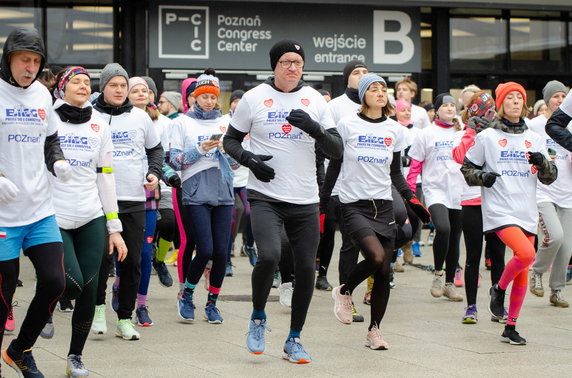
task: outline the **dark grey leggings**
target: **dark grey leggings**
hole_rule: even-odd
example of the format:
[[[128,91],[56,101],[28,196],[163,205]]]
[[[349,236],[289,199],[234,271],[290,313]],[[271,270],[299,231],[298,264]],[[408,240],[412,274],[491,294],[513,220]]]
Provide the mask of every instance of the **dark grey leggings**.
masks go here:
[[[458,264],[460,249],[460,240],[462,229],[461,214],[461,210],[450,209],[441,204],[434,204],[429,207],[431,218],[434,224],[436,232],[433,247],[435,271],[439,271],[443,269],[443,264],[446,263],[446,272],[445,283],[453,283],[454,277]]]
[[[253,306],[254,310],[263,311],[272,285],[273,275],[280,260],[281,252],[281,241],[280,234],[284,227],[293,251],[296,286],[293,293],[291,319],[291,330],[301,331],[304,324],[313,292],[315,276],[315,261],[319,239],[319,216],[317,204],[305,205],[298,205],[282,202],[271,202],[260,200],[251,200],[251,219],[254,237],[258,250],[258,260],[253,270],[252,277],[252,286]]]

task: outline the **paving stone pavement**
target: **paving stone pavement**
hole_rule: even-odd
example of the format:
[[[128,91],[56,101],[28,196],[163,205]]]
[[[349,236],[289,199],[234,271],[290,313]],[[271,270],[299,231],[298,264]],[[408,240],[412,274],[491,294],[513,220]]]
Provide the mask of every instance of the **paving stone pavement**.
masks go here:
[[[466,303],[433,298],[429,293],[432,277],[430,272],[411,266],[405,266],[405,273],[395,273],[397,287],[391,291],[391,298],[381,330],[390,347],[388,351],[372,351],[364,345],[370,308],[362,303],[366,283],[355,289],[354,298],[358,311],[365,315],[366,323],[341,324],[334,318],[331,292],[315,291],[302,336],[303,345],[314,361],[308,365],[294,365],[282,359],[282,348],[289,329],[289,310],[277,303],[278,290],[273,288],[267,308],[268,324],[272,331],[266,334],[267,347],[265,355],[250,355],[245,348],[245,338],[250,312],[250,266],[246,257],[238,257],[238,246],[237,257],[233,258],[235,276],[225,279],[218,305],[224,318],[224,325],[211,325],[202,319],[202,307],[207,295],[201,282],[196,290],[197,320],[192,324],[183,323],[176,311],[177,284],[170,288],[160,286],[156,275],[152,277],[148,298],[150,313],[155,325],[151,327],[136,327],[142,336],[140,341],[126,341],[114,336],[115,319],[109,305],[107,309],[108,334],[101,336],[90,335],[84,351],[83,360],[92,377],[258,377],[310,376],[315,377],[380,376],[403,377],[467,377],[471,376],[504,377],[570,377],[572,368],[572,319],[571,310],[549,306],[548,293],[543,299],[527,293],[517,330],[529,341],[527,346],[512,346],[499,341],[503,326],[492,322],[486,309],[491,275],[482,267],[482,285],[478,296],[479,324],[466,326],[460,322]],[[71,330],[71,313],[54,312],[55,336],[52,340],[38,339],[33,351],[38,366],[46,377],[64,377]],[[15,314],[18,331],[34,289],[34,273],[29,261],[24,256],[21,260],[21,277],[25,286],[17,289]],[[340,241],[338,236],[328,278],[333,285],[337,284],[337,269]],[[415,259],[415,264],[432,265],[431,247],[422,247],[423,256]],[[2,372],[5,377],[15,377],[16,373],[2,362]],[[4,336],[4,348],[14,336],[8,334]],[[176,282],[176,267],[168,267]],[[569,285],[564,295],[572,299]],[[461,263],[465,259],[462,248]]]

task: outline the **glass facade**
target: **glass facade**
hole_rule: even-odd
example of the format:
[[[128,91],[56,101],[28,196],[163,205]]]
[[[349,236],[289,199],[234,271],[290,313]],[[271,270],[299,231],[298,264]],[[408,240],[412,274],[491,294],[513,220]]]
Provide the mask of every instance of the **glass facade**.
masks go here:
[[[10,32],[17,27],[25,27],[23,26],[35,27],[41,30],[42,26],[42,16],[40,8],[24,7],[0,7],[0,56],[1,56],[6,39]]]

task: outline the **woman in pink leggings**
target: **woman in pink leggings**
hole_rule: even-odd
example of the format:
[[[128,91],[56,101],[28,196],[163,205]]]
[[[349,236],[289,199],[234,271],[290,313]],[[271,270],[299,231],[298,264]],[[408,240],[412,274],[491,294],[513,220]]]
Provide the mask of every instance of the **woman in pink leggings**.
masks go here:
[[[516,345],[525,345],[527,340],[520,336],[515,327],[527,291],[528,269],[535,257],[534,238],[537,230],[538,214],[536,206],[536,186],[538,181],[546,185],[551,184],[557,178],[557,169],[550,160],[544,144],[544,139],[527,128],[523,118],[526,113],[526,91],[519,83],[509,82],[498,85],[495,91],[498,114],[487,129],[477,135],[474,146],[468,151],[461,169],[468,185],[475,186],[482,186],[482,199],[483,229],[485,233],[495,233],[514,253],[514,257],[508,262],[498,283],[491,287],[489,310],[492,316],[502,320],[504,316],[504,300],[506,287],[512,282],[507,323],[501,337],[501,341]]]

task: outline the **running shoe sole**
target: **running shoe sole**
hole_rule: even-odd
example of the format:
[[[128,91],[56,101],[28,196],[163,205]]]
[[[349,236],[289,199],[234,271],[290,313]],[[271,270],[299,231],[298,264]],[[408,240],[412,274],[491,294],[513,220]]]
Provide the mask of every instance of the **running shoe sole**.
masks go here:
[[[464,324],[477,324],[478,322],[477,320],[470,318],[465,318],[467,319],[463,319],[462,322]]]
[[[522,342],[515,342],[511,340],[509,339],[511,338],[501,336],[500,339],[501,342],[505,343],[509,343],[511,345],[526,345],[526,341]]]
[[[382,346],[376,347],[372,346],[370,342],[366,342],[365,346],[371,349],[372,350],[386,350],[390,349],[384,346]]]
[[[131,341],[138,340],[139,340],[139,337],[135,336],[137,335],[134,335],[130,337],[126,337],[120,332],[116,331],[115,334],[116,337],[119,337],[125,340]]]
[[[220,320],[218,320],[210,321],[206,315],[204,316],[204,320],[205,320],[210,324],[221,324],[224,322]]]
[[[290,357],[291,356],[286,353],[283,353],[283,359],[287,360],[292,363],[299,364],[306,364],[312,362],[309,360],[307,360],[303,358],[299,360],[295,360]]]
[[[193,319],[185,318],[180,314],[179,310],[178,301],[177,302],[177,313],[181,319],[183,319],[185,322],[192,323],[194,322],[194,317]]]

